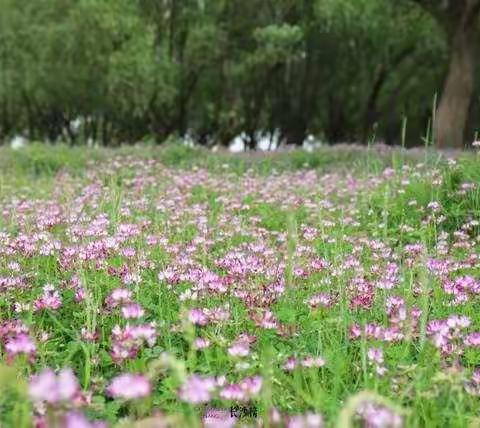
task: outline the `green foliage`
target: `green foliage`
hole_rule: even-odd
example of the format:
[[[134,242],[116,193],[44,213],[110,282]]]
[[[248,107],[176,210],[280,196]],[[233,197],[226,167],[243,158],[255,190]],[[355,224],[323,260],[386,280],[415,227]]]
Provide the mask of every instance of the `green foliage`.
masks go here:
[[[395,167],[395,155],[375,151],[369,154],[359,146],[351,146],[323,147],[312,152],[308,152],[302,149],[297,149],[287,152],[252,155],[248,154],[242,155],[231,154],[227,152],[214,153],[202,147],[185,145],[177,138],[171,137],[159,148],[153,143],[143,143],[138,146],[124,146],[116,149],[100,148],[71,147],[64,144],[51,145],[37,142],[19,150],[13,150],[9,148],[0,148],[0,169],[13,177],[51,177],[61,170],[77,176],[83,174],[89,163],[106,161],[116,154],[133,155],[140,157],[159,160],[170,167],[187,169],[196,167],[205,168],[213,172],[229,172],[238,176],[250,170],[262,175],[269,175],[275,172],[292,171],[314,168],[321,172],[328,172],[341,170],[347,172],[375,172],[387,167]],[[467,156],[462,178],[465,181],[475,182],[477,175],[474,162],[470,166]],[[418,152],[403,153],[403,162],[410,165],[424,159]],[[431,165],[437,163],[438,159],[429,157],[426,162]],[[400,152],[394,148],[393,154]]]
[[[190,165],[202,155],[203,149],[190,147],[182,144],[176,143],[175,141],[171,141],[166,143],[160,154],[162,160],[166,165],[173,166],[186,166]]]
[[[289,61],[293,58],[300,58],[303,52],[301,48],[301,44],[303,40],[303,31],[298,25],[290,25],[285,23],[281,25],[270,25],[255,30],[253,35],[258,45],[256,53],[259,62],[270,64],[280,63]]]
[[[142,349],[137,357],[118,367],[108,353],[112,343],[110,334],[115,325],[132,321],[121,320],[118,310],[105,311],[105,300],[121,280],[103,267],[117,268],[136,262],[119,252],[108,253],[103,266],[87,262],[65,269],[54,254],[9,255],[20,264],[29,281],[29,288],[8,290],[0,296],[0,321],[20,318],[36,333],[48,332],[48,340],[37,340],[37,359],[29,365],[18,355],[11,368],[0,367],[0,423],[4,426],[30,427],[33,408],[27,395],[27,379],[47,366],[56,369],[72,366],[84,390],[92,392],[91,402],[81,408],[91,420],[102,418],[112,426],[132,426],[132,420],[154,415],[158,409],[170,416],[187,418],[170,422],[174,426],[195,426],[203,407],[189,406],[178,399],[178,389],[186,374],[218,375],[225,373],[229,383],[255,372],[263,376],[262,395],[253,402],[262,417],[271,404],[284,413],[322,412],[328,425],[352,425],[359,403],[367,399],[392,409],[405,418],[405,426],[465,426],[476,413],[479,398],[465,393],[465,381],[478,362],[478,349],[469,348],[458,358],[462,365],[446,369],[449,360],[427,340],[424,346],[418,336],[396,342],[349,340],[348,327],[355,322],[386,322],[385,297],[392,295],[404,297],[409,309],[416,306],[424,311],[425,320],[441,319],[452,313],[465,314],[472,319],[471,331],[477,331],[480,319],[475,298],[454,308],[445,304],[448,297],[419,260],[411,266],[403,262],[403,244],[425,242],[429,257],[438,258],[436,233],[449,232],[451,240],[466,221],[479,217],[480,156],[468,154],[458,159],[456,166],[423,152],[382,153],[373,149],[331,147],[310,153],[299,151],[271,156],[214,154],[204,149],[185,147],[173,139],[163,146],[122,147],[118,151],[35,144],[19,151],[0,148],[0,188],[3,207],[11,206],[3,198],[19,201],[18,188],[4,184],[27,181],[32,203],[53,201],[65,210],[65,220],[42,233],[58,238],[65,249],[76,224],[71,222],[68,209],[77,210],[75,202],[90,184],[102,182],[105,186],[97,199],[85,205],[79,225],[88,227],[99,214],[109,220],[108,235],[115,233],[117,224],[149,224],[139,235],[130,237],[125,246],[153,262],[152,268],[141,269],[141,283],[128,286],[146,312],[145,321],[156,321],[159,333],[155,347]],[[195,222],[196,206],[202,206],[214,244],[204,251],[200,244],[190,256],[222,276],[222,271],[215,262],[231,251],[244,251],[243,242],[264,243],[274,251],[257,255],[286,265],[287,290],[270,307],[280,322],[296,330],[278,335],[274,330],[255,327],[242,300],[233,295],[211,294],[207,298],[179,300],[179,295],[192,287],[191,281],[180,280],[173,288],[157,276],[177,257],[171,248],[187,248],[204,234]],[[352,253],[360,261],[361,274],[369,281],[376,281],[375,271],[384,268],[379,252],[389,249],[398,257],[399,277],[393,290],[379,290],[370,309],[351,308],[345,296],[356,269],[344,268]],[[82,302],[75,302],[72,287],[61,287],[62,306],[55,310],[14,312],[12,301],[26,303],[37,299],[45,283],[68,284],[73,273],[80,276],[88,293]],[[151,375],[153,386],[151,398],[132,403],[106,397],[105,389],[112,377],[126,371]],[[183,328],[181,311],[202,305],[213,309],[221,301],[228,302],[232,318],[225,324]],[[330,174],[310,184],[307,201],[318,203],[314,210],[305,203],[284,205],[283,196],[301,198],[304,170],[279,176],[279,171],[303,169],[314,166],[320,171],[334,171],[333,179],[341,182],[332,187]],[[258,339],[251,345],[251,356],[242,360],[229,357],[227,347],[244,331],[253,332]],[[298,367],[291,373],[281,368],[289,356],[320,355],[327,361],[323,368]],[[372,366],[361,366],[367,347],[383,347],[388,373],[377,377]],[[288,179],[297,180],[295,186],[267,202],[265,196],[243,190],[280,180],[280,186],[288,186]],[[324,257],[332,266],[304,277],[292,274],[297,267],[309,269],[311,257]],[[321,292],[339,297],[332,307],[309,309],[308,299]],[[437,200],[447,221],[424,223],[427,205]],[[247,280],[248,286],[263,293],[271,278],[252,274]],[[212,346],[201,351],[192,351],[191,340],[196,336],[210,339]],[[176,206],[171,206],[171,213],[162,212],[162,203],[175,200],[176,195],[182,195],[180,217]],[[349,173],[359,186],[343,194],[343,176]],[[188,172],[196,166],[210,169],[197,183]],[[21,216],[27,236],[31,222],[39,214],[34,210]],[[93,343],[80,338],[82,327],[100,334]],[[167,240],[168,244],[146,245],[150,231]],[[451,275],[477,275],[479,266],[465,266]],[[461,247],[454,248],[448,259],[455,263],[465,261]],[[315,238],[306,240],[301,231],[307,225],[319,231]],[[231,406],[232,402],[215,398],[208,404],[220,408]],[[0,224],[14,239],[16,216],[11,224]],[[85,236],[79,243],[86,246],[104,237]],[[83,175],[82,171],[90,160],[103,162]],[[463,183],[477,183],[477,188],[461,193]],[[472,238],[469,253],[478,254],[478,243]],[[236,184],[226,189],[216,187],[224,180]],[[360,253],[351,247],[363,241],[368,241]],[[0,268],[3,276],[12,275],[5,262]],[[360,223],[354,226],[345,221],[351,214]],[[142,158],[157,159],[164,163],[141,163]],[[422,286],[421,295],[412,295],[412,287]],[[402,233],[400,226],[409,225],[413,230]],[[73,191],[68,195],[58,195],[58,189]],[[190,184],[175,185],[187,176]],[[418,212],[408,203],[416,200]],[[142,188],[131,185],[135,177]],[[467,232],[478,236],[478,227]]]
[[[24,149],[16,151],[10,150],[2,154],[1,165],[2,171],[10,173],[13,175],[26,175],[32,178],[40,176],[51,176],[62,170],[79,174],[83,173],[89,161],[94,161],[97,154],[94,150],[86,150],[83,148],[75,148],[73,149],[63,145],[51,146],[39,143],[35,143]]]
[[[61,140],[76,144],[94,141],[112,145],[140,140],[153,135],[158,143],[172,135],[189,135],[203,144],[226,144],[244,131],[249,148],[256,145],[256,131],[277,131],[283,142],[300,144],[310,132],[330,142],[360,140],[365,141],[373,134],[390,142],[398,142],[403,115],[409,117],[408,142],[419,143],[431,111],[431,100],[441,85],[448,55],[444,35],[430,15],[410,2],[392,2],[384,0],[300,1],[222,0],[188,1],[124,0],[39,0],[35,2],[0,0],[0,140],[21,133],[33,140]],[[471,111],[476,111],[477,99]]]

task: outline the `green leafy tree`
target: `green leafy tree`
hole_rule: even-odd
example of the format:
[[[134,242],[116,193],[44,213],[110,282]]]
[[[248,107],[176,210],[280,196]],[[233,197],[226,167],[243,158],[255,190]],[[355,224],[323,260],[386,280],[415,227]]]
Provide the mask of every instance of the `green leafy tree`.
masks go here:
[[[430,14],[436,21],[445,34],[449,48],[450,54],[449,66],[436,116],[434,127],[435,141],[439,147],[463,147],[465,139],[465,132],[475,87],[475,75],[478,52],[477,46],[480,33],[479,17],[480,13],[480,0],[413,0]]]

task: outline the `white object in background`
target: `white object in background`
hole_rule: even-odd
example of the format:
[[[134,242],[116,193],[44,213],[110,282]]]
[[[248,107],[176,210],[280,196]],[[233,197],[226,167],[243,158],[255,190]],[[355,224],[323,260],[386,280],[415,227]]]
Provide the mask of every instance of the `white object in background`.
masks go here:
[[[229,151],[233,153],[237,153],[241,152],[245,150],[244,136],[243,132],[242,134],[236,136],[231,142],[229,146]]]
[[[313,152],[322,146],[322,145],[321,141],[317,140],[314,135],[310,134],[309,134],[303,142],[302,147],[305,151],[311,153]]]
[[[26,146],[28,142],[28,140],[24,137],[19,135],[15,135],[10,142],[10,147],[14,150],[18,150]]]

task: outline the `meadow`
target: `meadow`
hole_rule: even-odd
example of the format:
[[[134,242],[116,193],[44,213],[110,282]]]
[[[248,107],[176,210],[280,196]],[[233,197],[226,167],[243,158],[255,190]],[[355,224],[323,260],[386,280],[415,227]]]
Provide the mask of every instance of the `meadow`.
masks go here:
[[[271,427],[480,427],[480,236],[480,152],[446,154],[430,150],[387,149],[383,146],[322,148],[316,151],[265,155],[212,154],[206,150],[171,144],[158,148],[147,146],[114,150],[35,145],[17,150],[0,148],[0,427],[125,428],[266,426]]]

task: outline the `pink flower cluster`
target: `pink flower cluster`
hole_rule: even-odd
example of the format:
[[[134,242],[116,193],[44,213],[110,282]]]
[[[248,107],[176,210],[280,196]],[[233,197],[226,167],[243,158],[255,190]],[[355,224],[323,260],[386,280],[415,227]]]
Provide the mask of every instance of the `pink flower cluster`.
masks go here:
[[[157,336],[156,326],[154,322],[150,323],[137,325],[126,325],[123,329],[118,325],[115,326],[112,331],[112,337],[111,356],[114,362],[121,364],[126,360],[135,358],[144,344],[150,347],[154,346]]]
[[[256,397],[260,392],[262,385],[262,378],[259,376],[248,377],[243,379],[236,383],[227,383],[224,377],[215,378],[211,377],[204,377],[194,374],[187,379],[178,392],[180,399],[193,404],[205,403],[211,400],[213,396],[212,394],[218,391],[219,397],[224,400],[245,401]]]
[[[313,368],[320,368],[325,366],[326,362],[323,357],[316,357],[308,356],[300,360],[292,356],[288,358],[283,365],[283,369],[286,371],[293,371],[296,367]]]
[[[365,428],[399,428],[403,427],[403,422],[402,418],[389,408],[368,401],[361,404],[357,410],[357,415],[363,422]]]
[[[35,343],[30,337],[28,328],[22,321],[5,321],[0,324],[0,344],[3,344],[7,357],[7,362],[12,362],[17,356],[24,355],[32,363],[35,359],[37,348]]]
[[[129,400],[143,398],[149,396],[152,388],[149,380],[144,375],[138,374],[125,373],[114,378],[109,385],[107,389],[107,394],[115,398],[120,398],[125,400]]]

